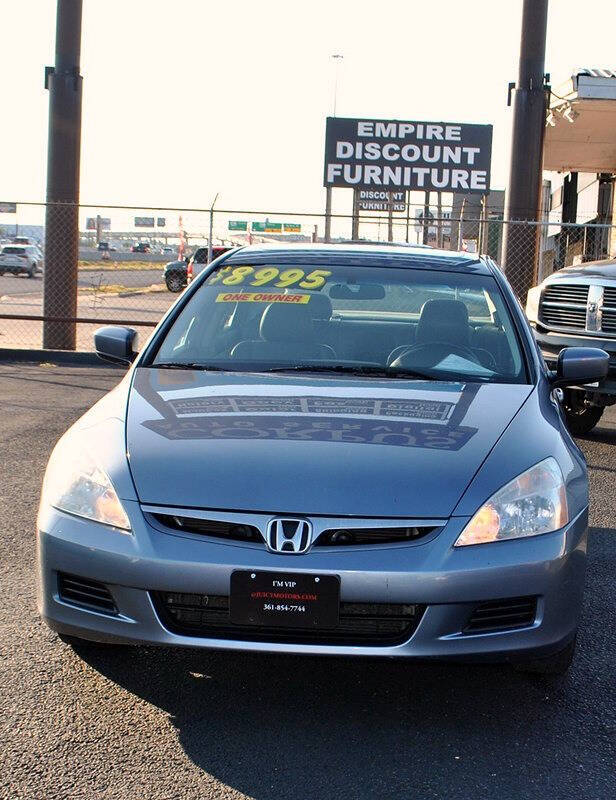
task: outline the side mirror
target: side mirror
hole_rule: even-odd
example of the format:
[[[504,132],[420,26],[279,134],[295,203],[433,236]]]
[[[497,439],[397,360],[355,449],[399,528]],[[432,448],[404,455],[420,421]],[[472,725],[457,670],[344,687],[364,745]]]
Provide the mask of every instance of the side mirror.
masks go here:
[[[551,373],[551,382],[554,387],[574,385],[582,385],[599,381],[607,376],[609,367],[609,356],[604,350],[597,348],[572,347],[561,350],[558,357],[556,370]]]
[[[97,330],[94,335],[94,341],[96,353],[101,359],[115,363],[124,364],[130,364],[135,358],[137,354],[136,348],[137,342],[137,330],[128,327],[116,326],[105,326]]]

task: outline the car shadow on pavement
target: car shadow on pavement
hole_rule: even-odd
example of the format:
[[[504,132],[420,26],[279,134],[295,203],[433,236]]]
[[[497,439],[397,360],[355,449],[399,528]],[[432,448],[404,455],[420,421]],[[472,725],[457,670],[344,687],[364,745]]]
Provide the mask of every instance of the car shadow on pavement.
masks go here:
[[[185,753],[200,768],[227,785],[256,799],[316,798],[478,797],[469,787],[488,787],[499,797],[527,797],[517,792],[521,766],[536,777],[535,789],[554,767],[554,752],[545,742],[578,738],[575,719],[581,712],[573,708],[563,717],[562,704],[569,695],[568,684],[552,684],[541,678],[522,675],[503,665],[474,665],[437,662],[410,663],[399,660],[305,657],[147,648],[90,648],[87,644],[79,654],[102,675],[168,713]],[[469,791],[452,792],[452,787],[465,785]],[[580,703],[575,691],[567,705]]]

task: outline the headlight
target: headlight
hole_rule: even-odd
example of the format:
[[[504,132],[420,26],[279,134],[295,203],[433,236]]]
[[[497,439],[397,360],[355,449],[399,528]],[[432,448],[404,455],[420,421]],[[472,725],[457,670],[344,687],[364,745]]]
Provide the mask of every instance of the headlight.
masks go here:
[[[89,454],[69,441],[58,443],[52,454],[45,474],[40,506],[49,505],[66,512],[93,520],[126,531],[130,531],[130,521],[107,474]]]
[[[537,286],[530,289],[527,294],[526,313],[527,319],[531,322],[537,323],[538,319],[538,310],[541,291],[541,286]]]
[[[521,474],[494,494],[476,513],[457,540],[454,546],[460,546],[505,540],[536,535],[555,531],[563,527],[569,520],[564,480],[559,466],[554,458],[549,457]]]

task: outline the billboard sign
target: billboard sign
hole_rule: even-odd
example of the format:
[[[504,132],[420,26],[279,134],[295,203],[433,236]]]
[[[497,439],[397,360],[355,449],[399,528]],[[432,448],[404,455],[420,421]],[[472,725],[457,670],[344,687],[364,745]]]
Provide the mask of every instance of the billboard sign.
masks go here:
[[[337,187],[392,190],[414,190],[477,193],[489,192],[492,137],[492,125],[457,123],[359,119],[328,117],[326,124],[324,183],[325,187]]]
[[[17,210],[17,204],[10,202],[0,202],[0,213],[6,213],[15,214]]]
[[[166,227],[166,218],[164,217],[157,217],[157,221],[156,223],[157,227],[162,228]]]
[[[100,231],[111,231],[111,218],[91,217],[86,219],[86,230],[97,230],[97,218],[100,223]]]
[[[368,211],[389,211],[391,206],[391,211],[400,211],[404,212],[406,209],[406,191],[390,192],[383,190],[359,190],[359,210]]]
[[[155,226],[155,217],[134,217],[134,223],[135,227],[139,227],[154,228]]]

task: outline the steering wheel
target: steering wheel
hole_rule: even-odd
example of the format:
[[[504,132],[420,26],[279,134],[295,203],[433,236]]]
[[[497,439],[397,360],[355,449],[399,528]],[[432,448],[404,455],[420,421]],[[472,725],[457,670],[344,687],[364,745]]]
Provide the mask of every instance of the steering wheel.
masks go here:
[[[434,366],[447,357],[454,354],[469,360],[478,365],[481,365],[476,354],[470,347],[460,344],[451,344],[435,342],[428,342],[421,344],[411,345],[405,348],[403,352],[396,354],[395,350],[388,359],[388,366],[399,367],[419,367],[423,366],[428,367]],[[429,353],[429,358],[421,360],[421,354]],[[407,357],[412,355],[414,357],[412,363]],[[420,356],[419,361],[415,358],[418,354]],[[393,354],[394,358],[390,358]]]

